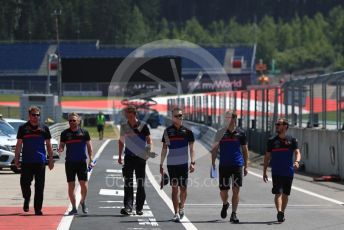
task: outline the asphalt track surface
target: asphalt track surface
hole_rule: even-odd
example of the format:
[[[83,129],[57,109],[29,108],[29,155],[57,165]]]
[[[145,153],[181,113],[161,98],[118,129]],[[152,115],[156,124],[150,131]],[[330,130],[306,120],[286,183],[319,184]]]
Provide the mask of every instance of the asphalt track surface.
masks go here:
[[[221,219],[220,214],[222,204],[220,200],[217,180],[209,179],[210,156],[207,150],[199,143],[195,143],[196,161],[196,169],[194,173],[189,175],[190,180],[187,201],[185,207],[186,218],[180,223],[175,223],[171,221],[173,214],[170,203],[171,189],[169,185],[160,190],[157,186],[160,180],[159,169],[159,157],[148,160],[146,182],[146,203],[143,216],[138,216],[134,214],[130,216],[122,216],[119,211],[123,206],[123,184],[121,172],[121,166],[117,164],[117,141],[112,140],[106,144],[99,158],[90,178],[87,202],[90,212],[86,215],[79,214],[73,218],[69,227],[73,230],[96,229],[229,229],[344,229],[344,185],[331,186],[326,184],[315,184],[309,176],[296,176],[286,212],[286,221],[281,224],[276,222],[276,213],[271,192],[271,182],[265,184],[262,180],[262,171],[258,168],[250,168],[249,173],[244,179],[240,194],[240,201],[237,214],[241,224],[233,224],[229,222],[230,206],[227,219]],[[154,141],[154,150],[160,154],[162,128],[150,130]]]

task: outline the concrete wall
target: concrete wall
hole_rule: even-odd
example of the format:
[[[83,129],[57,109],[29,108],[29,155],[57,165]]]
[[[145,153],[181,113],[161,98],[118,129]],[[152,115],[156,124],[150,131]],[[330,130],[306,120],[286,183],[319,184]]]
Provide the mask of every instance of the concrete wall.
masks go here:
[[[344,178],[344,149],[343,145],[344,141],[344,134],[342,131],[328,130],[316,129],[298,128],[294,128],[294,127],[289,129],[288,133],[296,137],[298,140],[302,156],[302,161],[305,165],[306,172],[314,173],[322,175],[340,175],[341,178]]]
[[[344,176],[344,132],[340,131],[316,129],[298,128],[290,127],[287,133],[297,138],[302,157],[302,162],[305,166],[306,172],[322,175],[339,175],[343,180]],[[191,122],[184,122],[184,125],[195,130],[195,129],[199,131],[198,139],[203,142],[206,148],[210,150],[216,130],[208,126]],[[249,146],[250,150],[253,146]]]

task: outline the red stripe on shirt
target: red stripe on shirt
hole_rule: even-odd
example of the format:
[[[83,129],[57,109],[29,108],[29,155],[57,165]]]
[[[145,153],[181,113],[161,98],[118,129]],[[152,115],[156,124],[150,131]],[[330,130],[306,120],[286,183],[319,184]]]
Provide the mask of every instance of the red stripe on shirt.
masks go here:
[[[170,137],[169,140],[171,141],[180,140],[184,140],[184,138],[182,137]]]
[[[41,137],[41,135],[33,134],[27,134],[23,136],[23,138],[27,138],[36,137]]]
[[[289,149],[287,148],[276,148],[271,150],[274,152],[282,152],[289,151]]]
[[[232,138],[224,138],[220,141],[230,142],[234,142],[238,141],[238,139]]]
[[[82,142],[82,140],[70,140],[65,142],[67,143],[65,144],[76,143]]]

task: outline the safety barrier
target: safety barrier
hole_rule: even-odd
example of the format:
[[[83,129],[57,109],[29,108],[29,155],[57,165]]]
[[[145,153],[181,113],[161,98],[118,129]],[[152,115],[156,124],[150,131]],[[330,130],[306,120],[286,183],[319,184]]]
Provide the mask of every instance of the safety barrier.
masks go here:
[[[68,122],[65,122],[61,123],[57,123],[50,126],[49,127],[51,134],[52,138],[59,140],[61,132],[69,127]]]

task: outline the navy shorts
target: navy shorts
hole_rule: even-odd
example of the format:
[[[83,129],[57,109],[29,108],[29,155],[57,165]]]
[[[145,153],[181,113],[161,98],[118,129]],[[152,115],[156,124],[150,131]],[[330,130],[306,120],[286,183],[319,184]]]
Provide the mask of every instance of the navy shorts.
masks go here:
[[[97,125],[97,131],[100,132],[104,130],[104,125]]]
[[[243,171],[242,166],[227,166],[223,167],[219,167],[219,186],[220,190],[226,190],[230,189],[230,186],[231,184],[236,187],[240,187],[242,186],[243,176]]]
[[[75,176],[77,176],[79,181],[87,181],[88,179],[88,167],[86,161],[84,162],[70,162],[66,161],[65,164],[65,169],[67,180],[67,182],[74,182],[75,180]]]
[[[272,175],[272,181],[273,185],[272,192],[274,194],[280,194],[282,193],[286,195],[290,195],[290,193],[292,185],[293,177],[291,176],[284,176]]]
[[[187,164],[185,165],[168,165],[167,167],[170,180],[170,185],[176,185],[184,187],[187,187],[188,175],[188,166]]]

